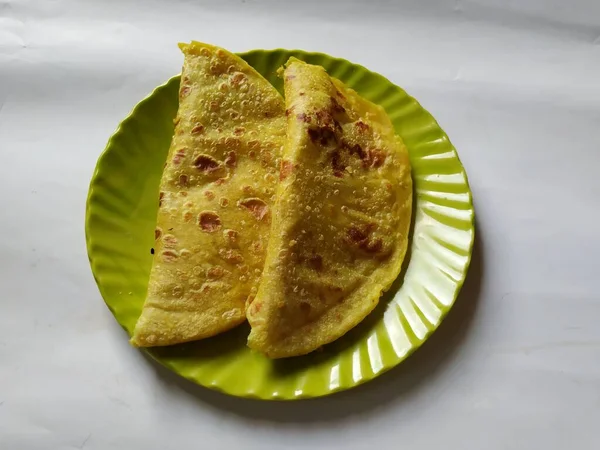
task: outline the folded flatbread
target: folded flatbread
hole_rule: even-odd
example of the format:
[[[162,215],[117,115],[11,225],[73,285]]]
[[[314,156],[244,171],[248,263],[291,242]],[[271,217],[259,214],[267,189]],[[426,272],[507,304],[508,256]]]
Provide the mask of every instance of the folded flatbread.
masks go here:
[[[287,138],[280,170],[280,180],[264,272],[256,297],[248,307],[247,314],[252,328],[247,345],[273,358],[306,354],[338,338],[355,326],[376,306],[382,292],[388,289],[399,273],[406,250],[411,213],[412,185],[407,151],[383,109],[362,98],[338,80],[330,78],[323,68],[291,59],[284,70],[287,123]]]
[[[245,320],[245,301],[254,294],[263,268],[271,218],[271,207],[278,176],[277,162],[285,139],[284,100],[271,85],[242,59],[222,49],[196,42],[179,45],[185,55],[179,95],[179,108],[175,122],[175,131],[161,182],[154,257],[146,300],[131,341],[135,346],[157,346],[174,344],[208,337],[232,328]]]

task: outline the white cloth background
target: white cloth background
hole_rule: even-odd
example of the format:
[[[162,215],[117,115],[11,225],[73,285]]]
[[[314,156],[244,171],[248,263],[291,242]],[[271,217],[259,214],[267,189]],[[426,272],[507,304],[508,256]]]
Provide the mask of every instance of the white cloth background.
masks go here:
[[[600,448],[600,295],[598,290],[600,242],[600,2],[594,0],[350,1],[280,1],[0,0],[0,427],[0,449],[265,449],[456,449],[467,450]],[[470,277],[454,311],[427,344],[401,366],[361,388],[316,401],[279,404],[248,401],[227,397],[192,385],[156,366],[134,349],[103,303],[89,269],[84,242],[84,210],[88,184],[97,158],[117,124],[144,95],[180,70],[182,58],[175,43],[194,39],[208,41],[235,51],[282,47],[326,52],[364,65],[402,86],[436,117],[457,148],[469,175],[476,205],[478,238]]]

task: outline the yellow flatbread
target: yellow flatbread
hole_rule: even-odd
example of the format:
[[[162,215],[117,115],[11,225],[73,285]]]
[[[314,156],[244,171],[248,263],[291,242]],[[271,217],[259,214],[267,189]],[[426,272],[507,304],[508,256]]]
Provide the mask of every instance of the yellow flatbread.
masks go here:
[[[246,310],[252,329],[247,345],[273,358],[306,354],[338,338],[355,326],[376,306],[382,292],[388,289],[400,272],[407,246],[412,204],[412,184],[407,151],[383,109],[366,100],[337,80],[330,78],[323,68],[292,59],[287,63],[284,75],[287,122],[287,138],[280,170],[280,178],[264,272],[256,297]]]
[[[245,320],[245,303],[249,295],[254,294],[263,267],[272,213],[271,207],[278,176],[278,161],[285,138],[284,100],[272,86],[242,59],[222,49],[196,42],[179,45],[185,55],[180,88],[180,101],[173,138],[161,183],[160,200],[156,232],[155,252],[146,301],[131,341],[135,346],[154,346],[174,344],[208,337],[234,327]]]

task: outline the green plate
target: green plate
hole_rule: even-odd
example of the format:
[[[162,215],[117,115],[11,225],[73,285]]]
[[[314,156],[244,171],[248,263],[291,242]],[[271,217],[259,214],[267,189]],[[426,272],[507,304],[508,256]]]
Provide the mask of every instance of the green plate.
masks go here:
[[[464,281],[470,260],[474,238],[474,211],[466,175],[455,150],[446,135],[431,115],[414,99],[383,77],[360,66],[328,55],[278,49],[270,51],[257,50],[239,55],[281,91],[282,83],[275,71],[291,56],[319,65],[367,98],[385,108],[409,150],[415,191],[412,235],[404,271],[373,313],[355,329],[322,350],[302,357],[273,361],[248,349],[245,344],[249,329],[247,325],[210,339],[171,347],[146,350],[160,363],[195,383],[236,396],[266,399],[296,399],[321,396],[351,388],[370,380],[400,363],[419,347],[438,326],[453,304]],[[90,186],[86,215],[86,240],[91,267],[103,298],[119,323],[131,335],[145,298],[152,258],[150,250],[153,245],[159,183],[173,131],[173,121],[178,105],[179,75],[157,88],[136,106],[115,132],[99,160]]]

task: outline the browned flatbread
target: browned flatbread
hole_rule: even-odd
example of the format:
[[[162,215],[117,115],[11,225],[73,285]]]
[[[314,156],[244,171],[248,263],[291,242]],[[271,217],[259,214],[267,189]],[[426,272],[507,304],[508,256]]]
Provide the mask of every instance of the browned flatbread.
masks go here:
[[[288,62],[284,75],[287,115],[287,137],[264,272],[256,297],[248,308],[247,315],[252,328],[247,345],[273,358],[278,358],[306,354],[340,337],[360,322],[377,304],[382,292],[388,289],[400,272],[407,246],[412,200],[412,184],[407,150],[383,109],[362,98],[339,81],[329,77],[323,68],[292,59]]]
[[[276,162],[285,139],[284,100],[269,83],[242,59],[222,49],[196,42],[180,45],[185,56],[180,89],[180,102],[174,135],[162,179],[156,232],[155,255],[151,272],[147,297],[131,341],[135,346],[156,346],[173,344],[205,338],[232,328],[245,320],[245,300],[255,292],[263,267],[272,213],[271,209],[278,173]]]

